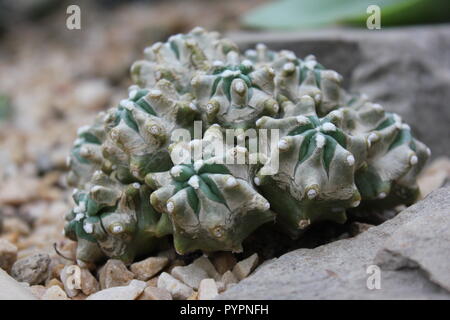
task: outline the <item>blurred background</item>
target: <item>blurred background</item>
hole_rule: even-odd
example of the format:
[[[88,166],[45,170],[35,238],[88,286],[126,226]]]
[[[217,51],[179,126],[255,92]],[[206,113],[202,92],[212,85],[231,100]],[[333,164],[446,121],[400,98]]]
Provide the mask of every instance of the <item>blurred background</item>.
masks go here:
[[[425,193],[445,183],[450,171],[449,156],[450,43],[450,0],[339,0],[283,0],[279,1],[259,0],[180,0],[123,1],[113,0],[84,1],[46,0],[0,0],[0,236],[15,244],[19,249],[19,258],[37,250],[51,251],[55,241],[63,252],[72,245],[61,236],[64,214],[69,211],[71,200],[64,180],[66,160],[78,127],[92,122],[96,113],[116,104],[126,95],[130,84],[129,69],[133,61],[141,58],[143,48],[157,41],[165,41],[169,35],[188,31],[197,25],[222,32],[245,49],[259,42],[267,43],[270,48],[293,50],[300,58],[312,53],[327,67],[338,71],[344,76],[346,88],[364,92],[387,109],[400,113],[412,127],[417,136],[431,147],[434,159],[420,181]],[[66,9],[72,3],[81,7],[81,30],[67,30],[66,25]],[[381,30],[370,30],[366,28],[367,8],[372,3],[381,7]]]

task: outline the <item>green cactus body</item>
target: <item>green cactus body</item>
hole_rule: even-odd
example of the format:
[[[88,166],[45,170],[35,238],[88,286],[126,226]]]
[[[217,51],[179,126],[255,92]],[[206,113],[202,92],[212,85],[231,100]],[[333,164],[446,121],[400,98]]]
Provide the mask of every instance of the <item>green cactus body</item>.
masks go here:
[[[199,249],[208,252],[221,250],[242,251],[242,241],[261,225],[271,221],[292,238],[299,237],[309,225],[326,220],[340,223],[345,222],[349,209],[357,207],[388,208],[401,204],[412,204],[419,194],[416,178],[429,156],[429,149],[412,137],[410,128],[396,114],[385,112],[380,105],[372,103],[364,96],[350,95],[341,86],[342,76],[321,66],[312,55],[300,60],[290,51],[273,52],[261,44],[241,55],[236,45],[215,33],[196,28],[187,34],[173,36],[165,43],[158,43],[144,50],[145,59],[134,63],[131,69],[132,79],[136,84],[130,87],[128,97],[117,106],[99,114],[93,125],[81,128],[69,159],[71,171],[68,176],[69,184],[77,188],[74,192],[75,207],[66,217],[65,235],[78,242],[77,257],[80,262],[97,261],[105,257],[113,257],[131,263],[137,255],[146,254],[157,248],[159,240],[171,236],[176,250],[182,255]],[[271,141],[255,150],[250,147],[250,130],[270,132]],[[201,121],[204,133],[196,136],[195,121]],[[232,140],[227,140],[230,129],[235,130]],[[180,129],[188,134],[187,141],[180,133]]]

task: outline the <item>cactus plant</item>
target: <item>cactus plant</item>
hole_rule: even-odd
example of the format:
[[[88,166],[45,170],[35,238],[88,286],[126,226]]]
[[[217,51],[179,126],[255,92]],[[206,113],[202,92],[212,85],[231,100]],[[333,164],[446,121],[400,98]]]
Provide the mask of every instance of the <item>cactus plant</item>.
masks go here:
[[[76,188],[73,195],[75,206],[66,216],[65,235],[78,242],[77,257],[80,263],[97,261],[105,257],[112,257],[131,263],[137,255],[145,254],[156,248],[161,239],[172,236],[175,249],[181,254],[202,250],[206,252],[222,250],[241,251],[244,239],[262,224],[271,223],[293,238],[299,237],[309,225],[325,220],[344,223],[351,208],[364,205],[381,208],[414,203],[419,193],[415,179],[430,155],[430,150],[411,136],[411,129],[396,114],[387,112],[378,104],[370,102],[364,95],[349,94],[341,87],[342,77],[336,72],[325,68],[311,55],[302,60],[290,51],[273,52],[262,44],[241,54],[235,44],[216,33],[196,28],[187,34],[173,36],[165,43],[158,43],[144,50],[145,59],[132,64],[131,73],[135,84],[129,88],[129,97],[121,101],[118,106],[100,113],[92,125],[80,129],[69,159],[69,184]],[[251,147],[251,132],[270,132],[270,142],[260,139],[257,150]]]

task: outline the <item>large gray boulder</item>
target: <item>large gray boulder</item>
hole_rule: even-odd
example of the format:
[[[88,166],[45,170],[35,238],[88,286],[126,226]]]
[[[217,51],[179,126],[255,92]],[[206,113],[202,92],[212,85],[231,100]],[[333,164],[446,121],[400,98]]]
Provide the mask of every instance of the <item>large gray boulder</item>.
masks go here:
[[[36,299],[31,292],[25,285],[18,282],[8,275],[4,270],[0,269],[0,300],[36,300]]]
[[[353,238],[337,241],[312,249],[300,249],[290,252],[259,267],[254,274],[234,286],[218,298],[225,299],[450,299],[449,277],[450,263],[450,188],[446,187],[433,192],[423,200],[405,210],[392,219],[378,226],[373,227]],[[374,265],[380,268],[380,289],[369,289],[367,283],[372,275]]]
[[[352,91],[365,93],[373,100],[383,105],[387,109],[398,113],[411,125],[416,136],[430,147],[434,156],[443,155],[450,155],[449,143],[450,137],[448,126],[450,119],[450,108],[448,104],[450,100],[450,24],[421,27],[395,28],[384,28],[380,30],[354,29],[339,29],[282,33],[234,33],[227,35],[243,49],[249,48],[260,42],[266,43],[270,48],[277,50],[284,49],[293,50],[300,58],[313,53],[322,64],[341,73],[344,77],[344,85]]]

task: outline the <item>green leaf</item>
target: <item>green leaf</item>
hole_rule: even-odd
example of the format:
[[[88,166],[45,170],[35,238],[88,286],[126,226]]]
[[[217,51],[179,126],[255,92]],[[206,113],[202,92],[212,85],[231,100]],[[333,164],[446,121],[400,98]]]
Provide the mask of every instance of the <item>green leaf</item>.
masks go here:
[[[243,17],[243,23],[247,26],[255,28],[274,29],[295,29],[320,27],[340,23],[349,23],[365,28],[367,18],[371,15],[366,12],[369,5],[378,5],[381,9],[381,26],[394,25],[440,22],[448,21],[450,14],[450,2],[447,0],[280,0],[262,6],[252,11]]]

